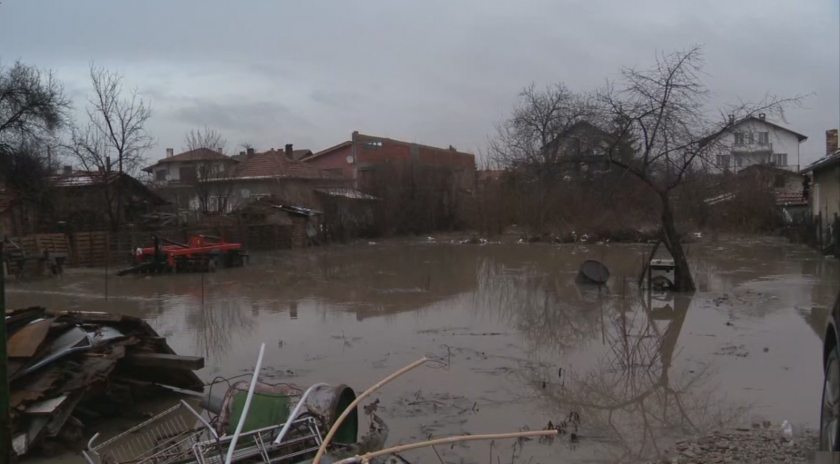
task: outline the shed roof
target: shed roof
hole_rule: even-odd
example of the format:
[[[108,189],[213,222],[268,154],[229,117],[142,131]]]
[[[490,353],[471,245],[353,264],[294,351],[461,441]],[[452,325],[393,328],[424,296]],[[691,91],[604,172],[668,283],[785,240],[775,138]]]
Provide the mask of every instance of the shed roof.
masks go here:
[[[801,173],[815,172],[826,168],[830,168],[840,163],[840,149],[834,152],[819,159],[802,169]]]

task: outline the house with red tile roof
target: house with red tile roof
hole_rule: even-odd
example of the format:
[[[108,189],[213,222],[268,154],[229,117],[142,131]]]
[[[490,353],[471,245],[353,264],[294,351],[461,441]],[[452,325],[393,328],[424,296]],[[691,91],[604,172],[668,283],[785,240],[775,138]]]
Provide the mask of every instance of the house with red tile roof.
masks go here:
[[[347,184],[341,177],[300,161],[304,157],[313,155],[310,150],[294,150],[291,144],[283,150],[272,149],[262,152],[251,149],[231,157],[208,149],[193,150],[175,155],[168,148],[167,156],[143,170],[154,176],[154,185],[180,211],[229,212],[255,200],[272,197],[287,204],[310,207],[316,207],[320,204],[313,190],[327,188],[342,187]]]

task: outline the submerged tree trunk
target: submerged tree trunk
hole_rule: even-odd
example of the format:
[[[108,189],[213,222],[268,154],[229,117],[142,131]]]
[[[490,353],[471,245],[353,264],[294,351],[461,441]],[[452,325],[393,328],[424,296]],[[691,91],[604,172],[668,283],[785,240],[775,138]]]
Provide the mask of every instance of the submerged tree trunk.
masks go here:
[[[675,221],[667,193],[660,193],[662,205],[662,226],[663,240],[666,247],[671,254],[675,264],[674,275],[674,286],[676,291],[683,292],[693,292],[696,288],[691,273],[688,262],[681,243],[679,235],[676,228]]]

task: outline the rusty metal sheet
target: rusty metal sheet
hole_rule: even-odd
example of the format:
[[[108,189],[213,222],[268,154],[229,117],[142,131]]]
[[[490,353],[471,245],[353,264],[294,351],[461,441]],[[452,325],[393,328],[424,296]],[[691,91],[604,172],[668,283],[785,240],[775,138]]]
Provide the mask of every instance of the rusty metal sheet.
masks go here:
[[[55,318],[47,318],[38,320],[31,322],[19,330],[9,338],[7,344],[8,356],[14,358],[27,358],[35,355],[39,347],[44,340],[54,319]]]

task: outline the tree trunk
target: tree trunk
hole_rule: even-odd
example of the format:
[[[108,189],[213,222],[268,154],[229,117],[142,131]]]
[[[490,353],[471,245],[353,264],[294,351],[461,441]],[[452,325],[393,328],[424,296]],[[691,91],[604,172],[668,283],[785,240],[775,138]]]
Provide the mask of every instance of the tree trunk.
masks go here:
[[[676,291],[683,292],[691,292],[696,290],[695,285],[692,278],[688,262],[681,244],[679,235],[675,225],[675,221],[667,192],[660,194],[662,205],[662,227],[664,243],[666,247],[671,254],[675,264],[674,275],[674,286]]]

